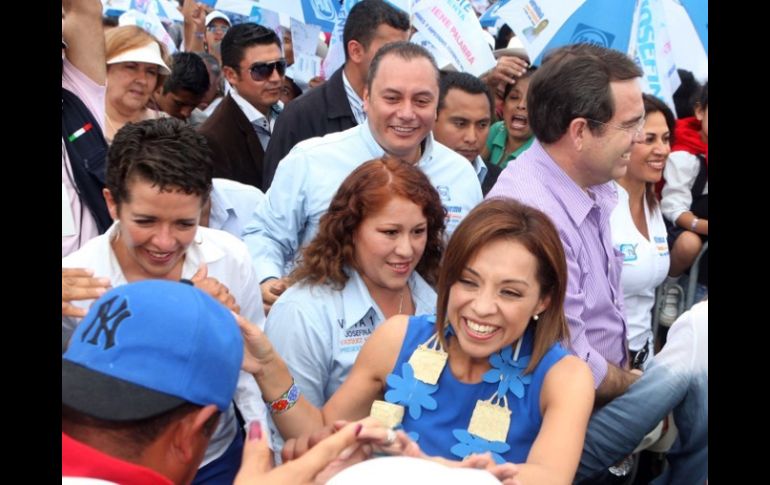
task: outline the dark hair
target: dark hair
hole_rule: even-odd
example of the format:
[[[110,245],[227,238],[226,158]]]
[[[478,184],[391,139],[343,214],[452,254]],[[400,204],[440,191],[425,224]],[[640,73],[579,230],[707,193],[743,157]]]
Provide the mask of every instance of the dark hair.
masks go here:
[[[612,118],[615,109],[610,82],[631,80],[642,75],[640,68],[627,56],[621,52],[590,44],[583,43],[566,46],[554,50],[547,54],[541,66],[532,78],[529,88],[527,101],[529,122],[532,130],[538,140],[544,143],[554,143],[564,135],[573,119],[580,117],[590,118],[599,122],[606,122]],[[589,120],[588,125],[592,132],[602,133],[606,126]]]
[[[256,45],[265,45],[276,44],[280,50],[282,48],[281,41],[274,31],[256,23],[247,22],[230,27],[222,40],[220,45],[221,51],[222,65],[230,67],[238,71],[244,55],[244,51],[249,48]]]
[[[191,413],[199,411],[203,406],[186,402],[158,415],[138,420],[124,421],[110,421],[94,417],[76,410],[62,403],[62,413],[61,418],[63,430],[77,439],[77,431],[80,427],[95,428],[108,434],[119,444],[125,458],[139,457],[145,449],[149,446],[165,431],[167,427]],[[211,437],[216,427],[221,412],[217,411],[211,415],[204,425],[203,430],[207,437]]]
[[[680,78],[681,83],[672,96],[675,107],[677,117],[682,118],[694,116],[694,107],[697,101],[697,97],[702,87],[695,78],[692,72],[682,69],[676,69]]]
[[[433,57],[428,50],[421,46],[407,41],[400,41],[387,44],[380,48],[372,60],[367,76],[366,86],[370,92],[373,81],[377,74],[382,59],[389,55],[396,56],[404,60],[409,61],[416,59],[423,58],[429,61],[434,68],[437,85],[439,82],[439,69]]]
[[[675,133],[676,118],[668,106],[664,102],[652,95],[645,93],[642,95],[645,112],[645,119],[651,114],[657,112],[662,114],[665,120],[670,135],[669,142],[673,146]],[[645,183],[645,195],[650,211],[659,203],[655,191],[655,183]]]
[[[567,284],[567,264],[561,240],[555,226],[544,213],[510,198],[492,198],[484,201],[475,207],[460,223],[453,234],[444,253],[439,272],[437,291],[438,295],[436,324],[439,337],[446,349],[443,330],[448,323],[447,310],[451,288],[459,279],[470,261],[487,244],[501,240],[516,242],[524,246],[537,260],[536,278],[540,286],[540,297],[550,297],[549,305],[541,314],[536,323],[530,322],[535,328],[533,352],[525,373],[532,372],[549,349],[554,343],[567,340],[569,335],[564,308],[564,303]],[[509,256],[500,254],[499,258],[503,260]]]
[[[537,66],[530,66],[526,68],[526,69],[523,75],[516,80],[526,79],[531,77],[537,69]],[[503,97],[504,101],[510,93],[510,92],[515,85],[515,83],[507,83],[504,90]]]
[[[354,170],[341,184],[330,204],[328,211],[321,217],[318,232],[309,245],[304,248],[300,262],[290,276],[291,281],[304,281],[317,285],[330,283],[340,290],[349,279],[342,268],[347,265],[359,269],[355,259],[353,236],[364,219],[380,210],[393,198],[400,197],[410,201],[421,207],[427,222],[427,240],[424,252],[415,270],[431,285],[435,284],[442,251],[445,213],[440,197],[426,175],[414,165],[388,156],[365,162]]]
[[[119,25],[119,18],[115,16],[103,16],[102,19],[102,25],[105,27],[118,27]]]
[[[487,98],[489,102],[490,114],[490,118],[494,118],[494,102],[492,94],[487,84],[482,81],[477,77],[465,72],[447,71],[441,71],[439,81],[439,98],[437,111],[440,112],[445,106],[445,99],[448,93],[452,89],[457,89],[469,94],[484,94]]]
[[[197,96],[202,96],[210,88],[210,83],[208,71],[204,62],[197,54],[186,52],[177,52],[172,57],[171,75],[168,76],[163,86],[163,95],[172,92],[177,93],[182,90],[186,90]]]
[[[708,106],[708,82],[707,80],[701,89],[699,94],[697,103],[701,110],[705,110]]]
[[[497,35],[495,39],[495,44],[494,48],[495,50],[508,48],[507,47],[510,41],[515,35],[511,28],[507,24],[503,24],[498,31]]]
[[[174,118],[162,118],[127,124],[117,132],[109,149],[106,171],[106,186],[117,204],[129,200],[128,185],[136,177],[148,182],[162,190],[180,190],[187,194],[193,194],[201,197],[201,205],[208,197],[212,187],[213,165],[211,159],[211,153],[205,138],[184,122]]]
[[[216,57],[206,52],[196,52],[195,54],[199,56],[203,60],[207,66],[211,71],[215,78],[219,78],[222,73],[220,64]]]
[[[369,48],[379,26],[384,24],[401,31],[408,31],[410,27],[409,18],[406,13],[394,7],[383,0],[362,0],[351,8],[344,25],[343,36],[343,41],[345,60],[349,59],[348,44],[352,39],[358,41],[365,49]]]

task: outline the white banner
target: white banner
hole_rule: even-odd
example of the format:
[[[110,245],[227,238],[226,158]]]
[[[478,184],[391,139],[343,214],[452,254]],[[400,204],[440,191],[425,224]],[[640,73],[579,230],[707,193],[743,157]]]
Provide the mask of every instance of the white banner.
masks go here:
[[[631,38],[629,46],[629,56],[633,58],[644,73],[641,83],[643,91],[663,100],[674,112],[675,108],[672,96],[674,91],[678,88],[681,82],[677,72],[672,50],[672,46],[668,33],[669,29],[662,6],[661,0],[641,0],[638,4],[632,29],[635,34]]]
[[[296,19],[292,18],[290,22],[293,49],[294,53],[303,53],[309,55],[315,55],[317,50],[319,39],[319,35],[321,30],[320,26],[308,25]]]
[[[585,0],[512,0],[497,10],[496,15],[504,21],[515,32],[522,42],[531,60],[537,59],[559,29],[576,10],[583,4]]]
[[[491,50],[484,38],[479,21],[468,0],[441,0],[439,1],[423,1],[415,5],[414,20],[414,25],[431,44],[442,47],[449,56],[452,64],[459,71],[468,72],[478,77],[495,66],[496,62]],[[444,55],[440,51],[437,55]]]

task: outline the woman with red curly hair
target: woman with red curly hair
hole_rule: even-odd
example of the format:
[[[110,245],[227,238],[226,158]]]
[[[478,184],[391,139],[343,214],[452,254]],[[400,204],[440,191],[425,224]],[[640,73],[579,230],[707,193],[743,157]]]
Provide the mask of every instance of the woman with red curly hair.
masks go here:
[[[328,212],[321,218],[318,234],[304,250],[297,266],[290,276],[292,285],[271,308],[264,331],[287,364],[304,395],[316,406],[322,407],[346,378],[362,346],[380,323],[396,314],[414,315],[435,312],[436,293],[433,289],[443,246],[444,212],[439,195],[421,170],[399,160],[384,158],[369,161],[360,166],[343,181],[331,203]]]

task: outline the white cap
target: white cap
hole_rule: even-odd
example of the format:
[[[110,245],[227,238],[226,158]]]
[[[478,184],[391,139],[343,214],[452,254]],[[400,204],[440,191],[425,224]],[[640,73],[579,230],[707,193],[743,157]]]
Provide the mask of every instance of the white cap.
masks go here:
[[[328,485],[357,485],[364,483],[371,485],[391,485],[395,483],[412,484],[440,483],[444,485],[465,485],[471,483],[475,485],[499,485],[500,483],[492,474],[484,470],[465,468],[450,468],[438,463],[421,458],[399,457],[394,457],[377,458],[364,461],[343,470],[328,481]]]
[[[227,22],[228,26],[233,26],[230,20],[224,13],[220,11],[214,10],[209,13],[205,18],[205,25],[208,26],[213,20],[217,19],[221,19]]]
[[[107,60],[108,65],[126,62],[141,62],[155,64],[160,67],[159,73],[163,75],[170,75],[171,71],[162,58],[159,44],[154,40],[143,46],[123,52],[112,58]]]
[[[529,56],[526,51],[522,42],[516,35],[510,39],[506,49],[499,49],[494,51],[494,55],[496,59],[505,56],[513,56],[521,58],[529,62],[530,60]]]

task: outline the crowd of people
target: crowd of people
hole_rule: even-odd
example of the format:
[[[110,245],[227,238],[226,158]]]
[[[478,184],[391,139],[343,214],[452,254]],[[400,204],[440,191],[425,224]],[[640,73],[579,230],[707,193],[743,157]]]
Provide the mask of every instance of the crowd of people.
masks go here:
[[[182,51],[169,56],[165,44],[138,26],[105,27],[100,0],[62,0],[62,483],[88,477],[116,483],[326,483],[384,455],[474,475],[479,483],[601,483],[624,470],[645,438],[662,424],[676,431],[659,483],[704,483],[708,477],[708,299],[683,312],[682,287],[690,272],[704,295],[707,290],[708,187],[708,84],[692,87],[692,116],[677,118],[667,104],[640,90],[641,69],[626,54],[589,44],[568,45],[548,52],[537,68],[520,48],[499,52],[496,66],[483,76],[440,69],[430,51],[409,41],[410,17],[384,0],[362,0],[351,8],[343,31],[344,65],[302,87],[286,75],[293,58],[290,33],[232,19],[193,0],[179,1],[184,23],[169,29]],[[668,331],[658,335],[656,311]]]

